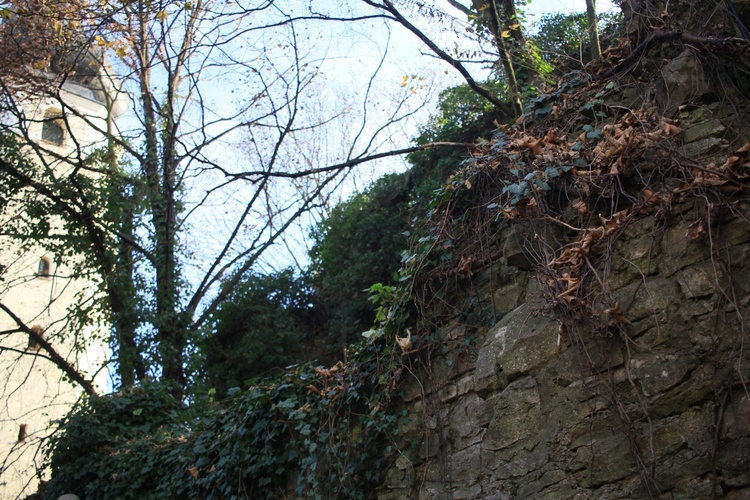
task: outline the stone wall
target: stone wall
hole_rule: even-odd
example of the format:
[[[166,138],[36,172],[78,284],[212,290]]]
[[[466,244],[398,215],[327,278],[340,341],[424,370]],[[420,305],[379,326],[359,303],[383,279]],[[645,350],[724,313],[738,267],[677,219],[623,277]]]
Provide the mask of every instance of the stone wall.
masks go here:
[[[506,265],[514,258],[513,245],[506,245],[507,254],[475,281],[481,295],[488,300],[500,320],[485,332],[454,321],[440,332],[450,349],[417,369],[405,384],[402,405],[408,413],[400,455],[396,458],[379,493],[379,498],[654,498],[750,497],[750,399],[742,380],[750,376],[747,331],[742,319],[750,313],[750,232],[746,223],[747,205],[708,226],[700,237],[689,238],[708,215],[697,202],[685,202],[666,219],[649,216],[624,230],[612,253],[609,290],[628,320],[621,332],[589,332],[567,326],[542,293],[537,273]],[[471,335],[477,336],[474,351],[459,348]]]
[[[560,233],[553,222],[542,227],[523,222],[505,226],[494,239],[503,256],[463,284],[453,302],[475,303],[473,315],[444,324],[436,335],[439,340],[431,354],[411,361],[399,402],[405,417],[386,478],[376,494],[382,499],[419,498],[750,498],[750,392],[745,381],[750,377],[750,340],[744,318],[750,316],[750,204],[743,195],[729,201],[700,196],[683,198],[668,210],[653,212],[616,231],[602,244],[587,282],[590,317],[549,294],[545,266],[575,234]],[[694,158],[726,155],[725,126],[727,116],[708,105],[683,118],[685,152]],[[541,231],[553,231],[541,239],[559,243],[546,257],[538,242]]]

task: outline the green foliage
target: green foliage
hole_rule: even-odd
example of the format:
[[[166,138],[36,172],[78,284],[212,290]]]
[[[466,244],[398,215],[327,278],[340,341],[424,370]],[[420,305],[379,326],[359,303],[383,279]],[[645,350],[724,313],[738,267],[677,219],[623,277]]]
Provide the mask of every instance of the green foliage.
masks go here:
[[[380,283],[374,283],[368,291],[369,295],[369,301],[373,303],[376,306],[375,321],[379,323],[388,320],[388,307],[397,288],[393,286],[385,286]]]
[[[422,217],[432,204],[434,193],[460,166],[466,154],[462,150],[427,150],[411,154],[408,158],[413,168],[405,175],[391,175],[380,179],[364,192],[339,205],[312,233],[314,244],[311,252],[313,283],[316,295],[328,311],[330,345],[340,349],[359,337],[360,333],[377,331],[379,324],[393,318],[388,317],[391,308],[401,308],[400,314],[407,314],[407,308],[402,307],[402,297],[395,290],[396,281],[405,279],[403,274],[393,277],[404,263],[403,254],[413,236],[412,221]],[[496,127],[496,122],[508,119],[465,84],[442,91],[439,112],[422,129],[415,141],[418,145],[432,142],[475,142]],[[507,95],[507,87],[496,79],[483,84],[499,95]],[[369,330],[374,322],[376,330]]]
[[[170,471],[168,462],[162,462],[154,452],[166,443],[170,435],[185,433],[181,420],[181,406],[162,385],[146,384],[110,396],[102,397],[93,396],[72,411],[62,423],[62,432],[54,435],[50,444],[52,479],[44,493],[49,497],[55,498],[61,493],[74,492],[84,498],[135,498],[140,494],[155,498],[154,490],[165,478],[179,474],[179,470]]]
[[[432,117],[428,123],[422,127],[419,134],[415,139],[416,144],[421,145],[436,142],[462,142],[471,143],[483,137],[496,127],[496,122],[503,123],[509,118],[493,107],[491,103],[474,92],[469,86],[464,84],[444,90],[440,95],[438,113]],[[409,155],[408,159],[412,166],[410,176],[417,199],[431,195],[432,191],[440,187],[458,167],[466,154],[459,150],[436,150],[418,151]],[[490,80],[482,84],[498,96],[507,96],[508,90],[506,85],[499,80]]]
[[[518,178],[517,182],[508,182],[501,191],[503,195],[507,193],[510,197],[507,203],[511,206],[515,206],[521,201],[530,197],[535,192],[546,193],[552,190],[549,182],[560,177],[561,174],[569,172],[573,167],[570,165],[561,166],[553,165],[547,167],[543,170],[532,170],[530,173],[520,169],[509,169],[509,173]],[[492,204],[487,207],[489,209],[497,208],[499,204]]]
[[[341,352],[347,344],[359,338],[360,333],[370,328],[375,318],[372,304],[368,300],[367,291],[373,283],[389,284],[400,264],[400,252],[406,245],[405,231],[408,226],[409,195],[403,175],[393,174],[380,179],[366,190],[334,208],[326,219],[313,230],[312,235],[314,243],[310,253],[312,264],[312,281],[318,299],[325,308],[329,321],[329,345]]]
[[[369,496],[384,467],[385,435],[398,433],[397,418],[385,410],[399,358],[382,342],[361,342],[350,351],[350,360],[327,369],[304,366],[258,382],[247,390],[236,390],[227,400],[192,410],[198,417],[185,426],[178,403],[161,386],[149,385],[103,398],[91,398],[63,421],[61,432],[53,442],[51,462],[52,478],[45,491],[46,497],[55,498],[62,493],[73,492],[88,499],[111,498],[274,498],[295,496],[301,498],[364,498]]]
[[[591,60],[590,51],[588,47],[589,40],[587,19],[585,13],[554,13],[544,15],[539,22],[532,40],[544,60],[553,65],[557,74],[561,75],[575,69],[580,69]],[[604,49],[613,40],[620,30],[622,23],[622,13],[605,12],[598,14],[599,22],[599,32],[601,43]]]
[[[266,275],[247,273],[214,314],[210,330],[198,343],[203,355],[208,386],[216,389],[223,396],[230,387],[246,387],[245,381],[264,374],[273,369],[279,369],[309,359],[309,342],[314,333],[314,323],[311,293],[304,278],[295,276],[291,269]]]
[[[344,349],[375,323],[384,323],[394,300],[394,276],[402,263],[402,252],[407,246],[415,204],[441,184],[443,178],[455,171],[463,160],[460,153],[448,157],[427,151],[412,155],[413,170],[405,175],[389,175],[378,180],[366,190],[334,208],[327,218],[312,231],[311,268],[309,285],[288,271],[268,276],[253,274],[246,277],[214,315],[211,333],[199,341],[208,387],[214,387],[221,396],[231,387],[245,387],[245,382],[274,368],[282,367],[307,359],[300,350],[310,353],[313,337],[324,329],[328,337],[317,341],[327,346],[329,352],[316,352],[322,358],[341,359]],[[422,131],[416,142],[422,144],[435,141],[472,142],[493,128],[497,114],[492,106],[463,85],[444,91],[439,114]],[[493,81],[485,83],[499,93],[505,92],[501,83]],[[309,308],[315,302],[315,312]]]

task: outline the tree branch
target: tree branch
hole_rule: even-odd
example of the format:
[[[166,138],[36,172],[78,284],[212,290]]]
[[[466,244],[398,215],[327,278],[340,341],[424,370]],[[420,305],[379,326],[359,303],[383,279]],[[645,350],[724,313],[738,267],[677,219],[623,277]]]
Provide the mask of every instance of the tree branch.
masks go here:
[[[461,12],[467,16],[471,16],[471,10],[467,7],[460,3],[455,0],[448,0],[448,3],[453,7],[457,9]]]
[[[390,13],[396,21],[414,34],[439,57],[453,66],[463,77],[471,89],[491,103],[500,110],[505,110],[508,106],[490,92],[475,81],[471,75],[462,64],[437,46],[434,42],[415,26],[408,21],[394,6],[390,0],[383,0],[383,4],[379,4],[371,0],[364,0],[366,4],[378,9],[384,10]]]
[[[236,174],[237,177],[246,178],[252,177],[257,178],[279,177],[280,178],[298,178],[315,174],[322,173],[354,167],[360,164],[392,156],[397,156],[425,150],[433,149],[441,147],[458,148],[471,148],[476,145],[472,143],[437,142],[433,143],[379,153],[368,156],[356,158],[340,163],[324,167],[295,172],[279,172],[257,171],[245,172],[241,174]]]
[[[70,379],[77,383],[90,395],[96,395],[97,393],[92,382],[88,380],[79,372],[64,358],[60,355],[44,337],[44,336],[30,328],[4,304],[0,302],[0,310],[4,311],[18,326],[20,331],[26,334],[43,349],[48,354],[48,359],[64,372]]]

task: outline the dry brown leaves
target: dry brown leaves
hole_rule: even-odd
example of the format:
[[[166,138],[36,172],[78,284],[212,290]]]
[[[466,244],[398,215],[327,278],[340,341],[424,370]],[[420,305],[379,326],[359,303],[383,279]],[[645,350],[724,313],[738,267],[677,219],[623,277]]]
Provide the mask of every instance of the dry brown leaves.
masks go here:
[[[328,369],[314,368],[315,373],[322,379],[322,388],[312,383],[305,387],[308,391],[308,395],[313,394],[317,394],[322,398],[329,397],[328,406],[332,406],[343,392],[347,391],[344,383],[343,362],[340,361]]]
[[[640,157],[645,148],[667,137],[672,137],[681,133],[682,129],[677,126],[675,121],[663,117],[657,121],[653,112],[645,109],[628,111],[616,124],[609,124],[602,127],[602,137],[597,143],[593,151],[594,160],[600,171],[612,174],[620,173],[634,159]],[[585,133],[578,138],[582,142],[587,142]]]
[[[705,221],[702,218],[697,220],[688,226],[688,230],[687,235],[691,241],[694,241],[700,239],[706,235],[707,233]]]
[[[696,165],[689,170],[692,176],[691,182],[684,182],[673,192],[680,193],[708,187],[727,192],[735,192],[747,190],[748,186],[746,179],[750,178],[750,143],[746,143],[730,154],[724,164],[718,166],[714,163],[704,166]]]
[[[405,337],[396,336],[396,341],[399,346],[404,354],[412,349],[412,343],[411,332],[408,328],[406,331],[407,336]]]
[[[586,260],[594,245],[624,226],[631,215],[630,209],[615,213],[611,218],[600,217],[601,225],[597,227],[583,230],[577,240],[566,247],[560,255],[549,263],[549,268],[557,271],[555,278],[550,278],[547,283],[551,289],[563,290],[556,295],[557,300],[563,300],[568,303],[574,302],[577,298],[576,293],[582,285],[582,272],[586,264]]]

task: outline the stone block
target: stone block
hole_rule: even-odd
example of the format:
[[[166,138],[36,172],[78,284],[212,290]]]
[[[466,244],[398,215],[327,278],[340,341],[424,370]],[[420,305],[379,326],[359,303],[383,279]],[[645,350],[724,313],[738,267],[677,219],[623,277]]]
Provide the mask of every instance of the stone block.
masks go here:
[[[722,431],[721,435],[722,439],[736,439],[747,435],[750,430],[750,399],[745,391],[736,394],[731,400],[724,411],[722,425]]]
[[[698,359],[692,355],[641,353],[635,353],[630,362],[630,367],[643,392],[647,396],[652,396],[665,391],[677,385],[687,378],[689,374],[698,364]]]
[[[442,445],[439,433],[434,431],[432,432],[428,432],[422,441],[419,451],[419,456],[421,460],[434,459],[436,457],[440,454],[444,454],[448,452]],[[430,460],[430,464],[434,460]]]
[[[692,372],[689,379],[683,383],[662,394],[657,395],[650,400],[649,412],[654,417],[664,417],[672,415],[676,415],[688,410],[691,407],[699,404],[712,398],[715,392],[714,385],[714,380],[715,370],[709,365],[702,365]]]
[[[583,363],[580,350],[574,346],[567,346],[562,348],[559,354],[547,365],[546,370],[553,383],[559,386],[566,387],[576,380],[588,375]]]
[[[746,436],[738,439],[721,442],[719,448],[717,455],[717,464],[725,485],[734,488],[745,487],[750,486],[750,468],[746,465],[750,463],[750,437]]]
[[[680,106],[708,93],[710,89],[704,76],[702,67],[698,61],[696,56],[691,50],[685,50],[665,66],[661,71],[664,81],[664,86],[657,95],[662,105],[669,110],[675,110]]]
[[[429,389],[420,381],[428,379],[427,375],[423,369],[418,369],[413,376],[410,374],[405,376],[405,377],[401,384],[401,390],[403,394],[402,398],[404,402],[411,402],[422,398],[429,394]]]
[[[661,275],[666,278],[672,276],[676,271],[699,262],[705,261],[709,255],[708,251],[708,247],[703,240],[691,240],[689,234],[689,225],[694,221],[688,220],[684,224],[680,224],[667,228],[662,243],[662,252],[664,256],[659,263],[658,267]]]
[[[542,475],[536,479],[536,475],[529,477],[528,480],[520,485],[518,491],[518,498],[531,498],[536,496],[538,498],[537,494],[541,491],[550,486],[558,483],[564,480],[567,476],[565,472],[559,469],[552,469],[540,474]]]
[[[713,137],[706,138],[683,145],[683,154],[690,158],[703,158],[716,153],[726,148],[727,144],[725,140]]]
[[[575,458],[572,465],[579,463],[583,467],[573,475],[583,488],[592,488],[624,479],[636,472],[636,464],[630,452],[630,448],[627,439],[624,434],[615,428],[610,429],[600,428],[584,433],[575,441],[571,447],[575,452]]]
[[[448,458],[450,469],[450,477],[455,485],[469,486],[477,484],[482,471],[481,452],[481,446],[477,444],[470,447],[455,452]]]
[[[596,373],[623,365],[623,356],[620,342],[612,338],[590,340],[584,347],[577,342],[561,351],[545,368],[555,384],[565,386],[569,385],[576,381]]]
[[[461,378],[457,381],[457,385],[458,395],[462,396],[474,391],[474,375],[470,374]]]
[[[703,478],[697,477],[686,480],[679,481],[672,492],[672,500],[692,500],[696,498],[712,498],[713,482],[710,478]],[[728,496],[724,498],[729,498]]]
[[[439,393],[440,399],[442,403],[448,403],[453,400],[458,396],[458,392],[457,387],[455,383],[447,383],[440,388]]]
[[[712,413],[709,405],[701,407],[696,407],[688,409],[681,414],[658,420],[653,422],[653,439],[654,449],[658,461],[663,461],[670,457],[676,456],[681,450],[689,450],[688,457],[710,454],[712,442],[712,435],[710,430],[712,423]],[[648,426],[641,429],[642,439],[650,439]]]
[[[469,499],[474,498],[485,498],[482,494],[482,485],[478,483],[468,486],[463,486],[455,487],[452,491],[452,499],[457,500]]]
[[[550,463],[550,451],[545,443],[540,443],[536,446],[530,447],[523,443],[517,443],[517,444],[499,452],[498,457],[499,466],[495,472],[495,475],[502,480],[513,480],[515,484],[524,483],[531,477],[538,474],[545,466]]]
[[[750,499],[750,488],[740,488],[742,489],[737,489],[729,491],[725,496],[725,500],[746,500]]]
[[[558,342],[559,326],[557,322],[542,314],[538,308],[539,304],[528,302],[507,315],[494,327],[489,331],[476,361],[475,382],[478,392],[484,389],[504,387],[507,382],[525,374],[532,370],[541,366],[558,352]]]
[[[719,119],[713,119],[696,123],[684,129],[683,138],[685,144],[706,139],[712,137],[717,138],[721,138],[725,132],[725,128]]]
[[[675,282],[660,276],[655,276],[642,279],[612,293],[613,297],[625,314],[627,319],[632,322],[654,315],[666,310],[671,306],[678,304],[680,300],[679,290]]]
[[[748,231],[748,224],[747,219],[743,219],[738,217],[733,217],[720,227],[721,243],[729,245],[740,245],[750,241],[750,231]],[[742,213],[742,217],[750,217],[750,214]]]
[[[623,287],[632,282],[657,273],[661,248],[651,235],[644,234],[638,237],[627,239],[619,243],[612,257],[613,272],[608,278],[608,286],[612,291]],[[653,219],[648,222],[653,223]]]
[[[494,311],[496,314],[501,316],[506,314],[517,307],[521,298],[526,291],[525,283],[514,282],[498,288],[492,293],[492,302]]]
[[[688,450],[683,450],[676,454],[658,462],[656,466],[655,476],[658,486],[665,490],[671,490],[687,479],[700,479],[710,473],[712,469],[710,459],[706,454],[700,455],[694,453]],[[644,494],[646,493],[641,486],[636,492],[638,498],[645,498]],[[698,495],[696,490],[695,495],[689,498],[711,498],[710,495],[706,497]]]
[[[501,450],[521,441],[525,441],[527,448],[533,448],[540,439],[539,429],[545,424],[541,408],[541,402],[536,381],[530,377],[526,377],[510,384],[504,391],[496,393],[486,401],[492,406],[492,418],[484,438],[484,446],[492,450]]]
[[[723,283],[725,279],[721,270],[710,262],[706,262],[693,266],[680,270],[677,274],[678,283],[683,294],[689,299],[696,299],[706,297],[712,295],[716,290],[719,283]]]
[[[492,407],[490,403],[474,394],[469,394],[456,402],[451,410],[448,419],[450,434],[454,448],[459,449],[465,448],[481,441],[483,435],[492,417]]]

